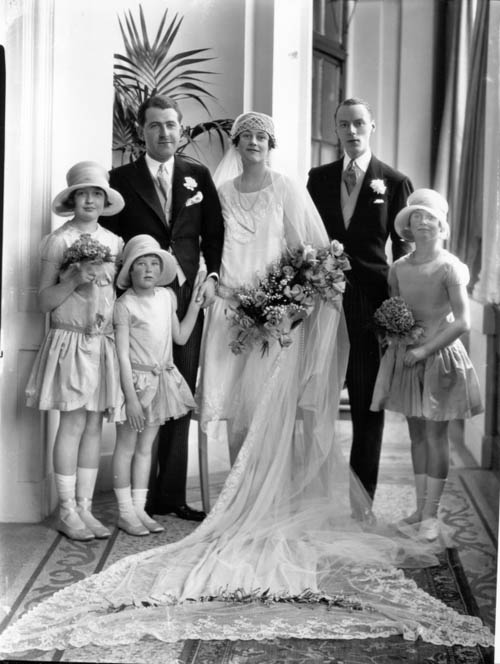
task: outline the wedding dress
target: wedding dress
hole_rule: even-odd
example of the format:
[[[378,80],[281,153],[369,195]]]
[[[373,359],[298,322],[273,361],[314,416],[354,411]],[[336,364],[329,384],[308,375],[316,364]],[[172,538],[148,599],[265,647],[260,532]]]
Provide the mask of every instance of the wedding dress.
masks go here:
[[[187,639],[266,639],[278,637],[321,638],[373,638],[402,634],[405,639],[421,639],[438,644],[492,645],[493,636],[478,618],[461,615],[418,588],[399,568],[437,564],[431,546],[401,535],[384,525],[370,531],[351,518],[350,471],[335,436],[335,421],[347,363],[348,341],[341,308],[318,302],[310,316],[293,331],[293,342],[288,348],[272,347],[268,356],[243,359],[231,381],[230,405],[239,404],[237,419],[247,435],[214,508],[198,528],[183,540],[124,558],[98,574],[63,589],[27,612],[0,637],[0,652],[9,653],[32,649],[61,649],[92,644],[107,646],[134,643],[146,635],[165,642]],[[308,243],[323,247],[329,240],[308,194],[286,177],[273,173],[272,182],[252,208],[249,198],[233,216],[237,195],[231,182],[221,192],[228,229],[221,286],[233,288],[239,283],[234,274],[254,276],[288,244]],[[201,408],[206,422],[224,416],[225,399],[215,402],[208,396]],[[220,317],[212,332],[232,363],[231,351],[226,346],[229,328]],[[269,223],[273,227],[260,236],[257,225]],[[359,503],[366,499],[359,486]]]

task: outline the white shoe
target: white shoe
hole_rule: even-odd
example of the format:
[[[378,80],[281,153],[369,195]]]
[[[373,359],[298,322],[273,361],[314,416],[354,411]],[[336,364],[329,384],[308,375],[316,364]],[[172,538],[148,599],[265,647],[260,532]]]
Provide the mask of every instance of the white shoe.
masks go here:
[[[150,517],[143,511],[140,512],[136,511],[137,515],[142,524],[152,533],[159,533],[164,531],[166,529],[162,525]]]
[[[78,505],[77,510],[81,519],[87,528],[93,533],[96,538],[101,539],[109,538],[111,534],[110,530],[103,525],[99,520],[95,518],[91,512],[92,501],[89,499],[78,499]]]
[[[146,536],[150,534],[150,531],[137,519],[130,520],[123,516],[119,516],[117,524],[118,528],[122,530],[128,534],[134,536]]]
[[[424,539],[428,541],[432,541],[437,539],[440,530],[439,525],[439,520],[435,517],[431,517],[423,520],[420,525],[419,532],[419,536]]]
[[[57,530],[65,535],[70,539],[78,541],[89,541],[94,539],[94,535],[92,531],[90,531],[81,519],[76,509],[70,506],[66,505],[60,507],[59,514],[59,519],[56,526]]]
[[[422,516],[420,512],[416,511],[406,517],[403,518],[399,523],[413,526],[421,523],[422,521]]]

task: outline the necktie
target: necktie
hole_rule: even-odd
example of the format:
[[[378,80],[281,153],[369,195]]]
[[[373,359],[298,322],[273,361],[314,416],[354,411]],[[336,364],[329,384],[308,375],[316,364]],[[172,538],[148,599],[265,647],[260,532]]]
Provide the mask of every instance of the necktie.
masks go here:
[[[355,187],[357,182],[357,175],[354,160],[351,160],[348,165],[343,174],[343,179],[345,183],[347,190],[348,194],[350,195],[352,191]]]
[[[167,172],[164,164],[160,164],[157,174],[157,179],[158,185],[163,197],[163,208],[166,214],[167,210],[168,194],[168,189],[169,185]]]

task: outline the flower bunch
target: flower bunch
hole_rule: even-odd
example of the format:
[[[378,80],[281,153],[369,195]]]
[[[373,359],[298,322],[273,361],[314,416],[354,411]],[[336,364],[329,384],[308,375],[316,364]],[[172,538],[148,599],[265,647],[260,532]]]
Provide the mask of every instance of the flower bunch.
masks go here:
[[[382,195],[385,194],[387,188],[383,179],[372,179],[370,182],[370,187],[374,192],[374,193]]]
[[[344,252],[343,246],[335,240],[328,247],[316,248],[308,245],[292,250],[287,250],[282,257],[271,265],[266,275],[253,287],[246,286],[236,290],[233,294],[238,304],[226,312],[236,330],[236,335],[229,345],[233,353],[239,354],[253,347],[255,343],[260,343],[263,354],[268,351],[270,342],[277,340],[283,348],[292,344],[291,329],[310,313],[317,298],[340,307],[341,297],[345,289],[345,270],[350,269],[349,261]]]
[[[61,266],[61,271],[65,270],[71,265],[83,261],[113,262],[110,248],[93,239],[90,234],[82,234],[71,246],[66,249],[63,255]]]
[[[376,331],[384,344],[396,341],[407,343],[412,343],[417,341],[422,335],[424,331],[422,327],[417,324],[412,312],[403,298],[399,296],[387,298],[374,313],[373,318]]]

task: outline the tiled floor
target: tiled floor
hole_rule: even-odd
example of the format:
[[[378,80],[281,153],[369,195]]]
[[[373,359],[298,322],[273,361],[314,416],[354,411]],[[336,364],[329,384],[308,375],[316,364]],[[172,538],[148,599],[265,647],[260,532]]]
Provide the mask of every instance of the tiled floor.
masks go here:
[[[499,479],[493,472],[479,469],[465,449],[458,445],[452,445],[450,476],[442,502],[443,519],[453,530],[453,543],[457,548],[471,588],[484,620],[494,629],[495,611]],[[41,524],[0,524],[0,621],[23,594],[29,578],[36,573],[37,566],[55,541],[50,519]],[[392,520],[412,511],[414,502],[409,442],[404,418],[389,413],[386,424],[375,510],[380,515]],[[212,504],[216,499],[228,470],[228,456],[224,443],[217,445],[214,437],[209,438],[210,489]],[[190,440],[190,458],[188,488],[188,502],[194,507],[201,507],[198,475],[196,426],[194,423]],[[350,442],[350,421],[341,419],[338,424],[338,432],[347,452]],[[96,500],[111,501],[113,496],[109,493],[96,496]]]

